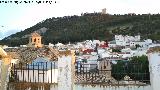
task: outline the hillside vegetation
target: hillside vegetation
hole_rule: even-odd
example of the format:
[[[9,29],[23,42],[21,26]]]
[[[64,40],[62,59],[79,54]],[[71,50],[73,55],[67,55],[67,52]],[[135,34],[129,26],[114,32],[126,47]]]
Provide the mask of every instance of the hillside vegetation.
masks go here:
[[[152,15],[148,14],[138,15],[127,15],[129,14],[123,15],[114,15],[95,13],[91,13],[89,14],[84,14],[80,16],[67,16],[55,18],[50,18],[38,23],[35,25],[22,31],[5,38],[4,39],[0,41],[0,44],[4,45],[3,44],[11,46],[17,46],[28,43],[28,35],[35,31],[39,31],[39,32],[42,36],[43,40],[42,41],[44,44],[62,42],[62,43],[75,42],[81,41],[89,39],[91,40],[95,39],[104,40],[113,40],[115,34],[131,35],[135,35],[139,34],[141,35],[143,39],[148,38],[150,38],[154,40],[160,40],[160,15],[158,14]],[[44,32],[43,28],[45,28]]]

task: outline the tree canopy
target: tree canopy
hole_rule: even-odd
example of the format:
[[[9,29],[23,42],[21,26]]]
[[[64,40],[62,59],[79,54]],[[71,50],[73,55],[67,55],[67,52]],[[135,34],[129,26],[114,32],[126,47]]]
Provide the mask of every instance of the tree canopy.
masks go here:
[[[132,57],[131,60],[127,61],[118,61],[117,64],[113,64],[112,67],[112,75],[115,79],[120,80],[122,80],[127,74],[131,79],[135,80],[139,80],[144,82],[148,82],[150,80],[149,77],[150,79],[149,74],[149,64],[147,56],[140,56],[136,57]]]

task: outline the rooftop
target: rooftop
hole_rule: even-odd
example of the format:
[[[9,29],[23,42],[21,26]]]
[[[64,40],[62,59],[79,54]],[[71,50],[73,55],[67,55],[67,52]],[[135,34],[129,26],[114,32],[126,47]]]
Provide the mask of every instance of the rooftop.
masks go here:
[[[33,37],[42,37],[37,33],[35,32],[30,35]]]
[[[60,51],[56,49],[47,47],[40,48],[36,48],[32,47],[33,48],[29,47],[31,48],[26,47],[22,47],[20,48],[8,48],[4,50],[11,56],[11,57],[15,59],[19,59],[20,61],[30,63],[38,57],[47,58],[52,61],[53,61],[57,60],[58,56],[67,56],[72,55],[72,52],[69,50]]]
[[[156,46],[154,47],[150,47],[148,51],[146,52],[149,53],[160,52],[160,46]]]

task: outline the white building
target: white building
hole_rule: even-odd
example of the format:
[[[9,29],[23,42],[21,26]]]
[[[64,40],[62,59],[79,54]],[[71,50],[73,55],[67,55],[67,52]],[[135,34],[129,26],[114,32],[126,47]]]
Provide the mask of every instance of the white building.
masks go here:
[[[148,48],[138,48],[134,50],[132,50],[129,48],[124,48],[126,49],[122,49],[121,52],[126,53],[128,54],[126,55],[130,57],[137,56],[147,55],[147,52]]]
[[[93,43],[94,45],[99,44],[99,46],[101,42],[98,40],[93,40]]]
[[[54,44],[50,43],[49,44],[48,46],[50,47],[54,47]]]
[[[134,46],[139,45],[142,47],[147,47],[152,44],[152,40],[151,39],[147,39],[143,41],[134,41],[130,42],[130,46]]]
[[[121,49],[121,52],[129,52],[133,51],[129,48],[124,48],[126,49]]]
[[[127,53],[121,52],[120,51],[117,55],[117,56],[122,58],[125,59],[132,57],[131,54],[132,53],[126,52]]]
[[[109,41],[108,44],[108,46],[112,48],[112,47],[116,47],[117,45],[116,46],[116,41]]]
[[[148,48],[148,46],[153,44],[151,39],[147,39],[143,41],[145,42],[144,45],[145,46],[147,46]]]
[[[78,56],[77,55],[76,60],[78,64],[77,63],[78,67],[77,65],[78,68],[78,70],[79,72],[81,67],[81,69],[85,68],[85,71],[90,71],[88,70],[95,69],[97,65],[98,60],[97,62],[98,56],[99,55],[81,55],[83,56]]]
[[[121,46],[129,46],[130,44],[130,42],[136,41],[140,41],[140,35],[135,36],[131,36],[125,35],[127,36],[119,35],[115,35],[115,37],[116,45]]]
[[[58,42],[58,43],[54,45],[57,47],[59,47],[64,45],[64,44]]]

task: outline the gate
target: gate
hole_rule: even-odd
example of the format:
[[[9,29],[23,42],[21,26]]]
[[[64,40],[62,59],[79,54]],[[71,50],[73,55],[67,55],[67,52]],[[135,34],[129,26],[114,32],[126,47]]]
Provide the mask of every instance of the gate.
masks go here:
[[[11,68],[9,76],[8,90],[50,90],[50,86],[53,85],[57,85],[58,69],[57,65],[57,61],[53,61],[51,62],[43,60],[38,60],[40,61],[35,61],[29,64],[30,63],[25,63],[13,64],[12,63]]]

